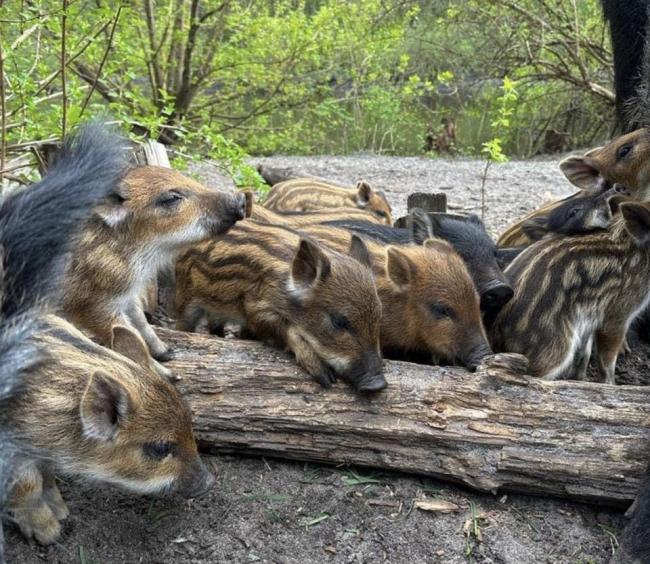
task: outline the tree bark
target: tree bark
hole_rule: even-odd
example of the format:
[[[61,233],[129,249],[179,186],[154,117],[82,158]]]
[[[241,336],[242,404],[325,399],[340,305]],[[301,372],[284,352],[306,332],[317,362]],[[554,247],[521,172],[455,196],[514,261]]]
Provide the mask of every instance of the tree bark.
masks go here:
[[[648,434],[650,427],[650,388],[567,381],[547,382],[524,375],[527,362],[518,355],[495,355],[473,374],[460,369],[387,361],[384,366],[389,388],[373,397],[358,396],[343,382],[328,390],[321,389],[284,353],[254,342],[159,330],[161,337],[175,349],[175,360],[168,365],[184,379],[177,386],[190,403],[201,448],[210,452],[238,452],[334,464],[343,463],[415,473],[463,484],[484,492],[517,492],[622,506],[632,501],[649,459]]]

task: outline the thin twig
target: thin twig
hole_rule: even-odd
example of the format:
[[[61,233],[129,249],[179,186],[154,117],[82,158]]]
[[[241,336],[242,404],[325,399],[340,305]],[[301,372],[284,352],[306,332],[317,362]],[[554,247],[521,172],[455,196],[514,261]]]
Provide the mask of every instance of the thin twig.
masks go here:
[[[4,63],[4,55],[1,43],[0,46],[0,117],[2,122],[0,136],[0,192],[2,189],[5,173],[6,145],[6,113],[5,86]],[[0,0],[0,6],[1,8],[4,0]]]
[[[60,66],[62,93],[62,138],[64,138],[66,134],[67,112],[67,96],[66,73],[66,36],[67,14],[68,0],[62,0],[63,4],[62,5],[63,7],[61,23],[62,28],[61,37],[61,47]]]
[[[117,10],[109,36],[107,45],[105,50],[96,75],[91,85],[91,87],[81,107],[79,118],[83,115],[83,114],[97,85],[97,83],[100,77],[112,46],[113,39],[116,28],[122,9],[122,5],[120,5]]]
[[[7,142],[6,119],[6,101],[5,84],[4,61],[5,56],[2,48],[2,44],[0,42],[0,115],[2,122],[0,136],[0,191],[1,193],[5,176],[6,146]],[[0,0],[0,8],[2,8],[5,0]],[[0,32],[0,38],[3,36]]]
[[[486,191],[485,187],[488,173],[491,163],[492,162],[487,158],[485,165],[484,171],[482,176],[481,191],[481,220],[485,222],[485,209]]]

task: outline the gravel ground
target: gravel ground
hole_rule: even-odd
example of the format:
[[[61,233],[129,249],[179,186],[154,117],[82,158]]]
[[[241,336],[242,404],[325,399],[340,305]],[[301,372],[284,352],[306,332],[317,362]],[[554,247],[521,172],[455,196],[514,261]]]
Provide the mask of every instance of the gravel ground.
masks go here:
[[[8,558],[10,563],[197,563],[201,562],[336,563],[370,563],[383,562],[411,564],[422,562],[504,564],[600,564],[608,561],[625,518],[610,509],[518,495],[498,496],[484,495],[429,479],[394,474],[224,455],[206,457],[218,476],[218,485],[209,495],[197,500],[141,498],[121,493],[113,489],[65,480],[61,487],[72,512],[59,544],[45,548],[26,541],[13,529],[8,530]],[[293,168],[297,171],[349,185],[362,177],[386,192],[397,217],[404,212],[408,192],[446,190],[453,209],[480,212],[480,186],[484,163],[470,160],[433,160],[425,158],[393,158],[361,155],[346,157],[274,157],[254,160],[273,166]],[[557,167],[557,160],[515,161],[492,167],[488,174],[485,219],[493,235],[527,211],[539,205],[547,195],[560,196],[573,191]],[[454,503],[458,508],[449,514],[429,513],[413,508],[414,499],[437,498]],[[637,351],[625,374],[647,372],[648,355],[646,349]],[[199,169],[208,184],[224,187],[229,183],[210,166]],[[480,532],[481,541],[466,532],[470,529]]]
[[[282,168],[291,168],[298,175],[319,177],[347,186],[362,178],[368,181],[377,189],[385,191],[393,210],[394,218],[406,214],[406,199],[408,194],[414,192],[446,192],[451,211],[473,212],[481,215],[481,187],[485,166],[483,161],[464,159],[443,160],[420,157],[386,157],[362,154],[353,156],[322,156],[298,157],[278,156],[254,159],[250,164],[262,164]],[[537,207],[546,200],[567,195],[575,191],[558,167],[559,158],[518,161],[491,165],[487,175],[485,221],[488,231],[494,236],[526,212]],[[214,167],[203,166],[193,169],[209,184],[216,186],[232,186],[231,182],[218,173]]]

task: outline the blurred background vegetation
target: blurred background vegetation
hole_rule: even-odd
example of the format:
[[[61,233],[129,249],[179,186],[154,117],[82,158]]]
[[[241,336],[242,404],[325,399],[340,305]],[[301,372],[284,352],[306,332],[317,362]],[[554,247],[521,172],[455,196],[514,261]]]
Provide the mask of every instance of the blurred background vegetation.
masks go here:
[[[219,159],[244,184],[252,172],[241,165],[246,154],[343,154],[362,150],[391,155],[452,153],[480,156],[485,144],[497,140],[506,155],[521,157],[594,145],[612,134],[614,122],[611,51],[598,0],[266,0],[4,0],[0,5],[2,157],[2,169],[6,170],[10,155],[59,137],[82,119],[106,114],[123,123],[134,136],[150,136],[174,147],[178,154]],[[502,103],[505,79],[516,100],[504,121]]]

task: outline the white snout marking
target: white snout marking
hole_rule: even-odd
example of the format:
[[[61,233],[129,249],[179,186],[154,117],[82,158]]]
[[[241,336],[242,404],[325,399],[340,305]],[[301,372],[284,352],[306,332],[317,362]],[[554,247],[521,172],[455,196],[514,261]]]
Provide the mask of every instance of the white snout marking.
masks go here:
[[[593,212],[590,219],[591,219],[589,226],[593,228],[608,228],[611,222],[611,217],[605,210],[599,209]]]
[[[119,476],[96,468],[94,468],[82,474],[95,481],[107,482],[129,491],[135,492],[143,495],[150,494],[158,494],[171,489],[176,480],[176,476],[159,477],[155,477],[144,480],[136,480]]]

